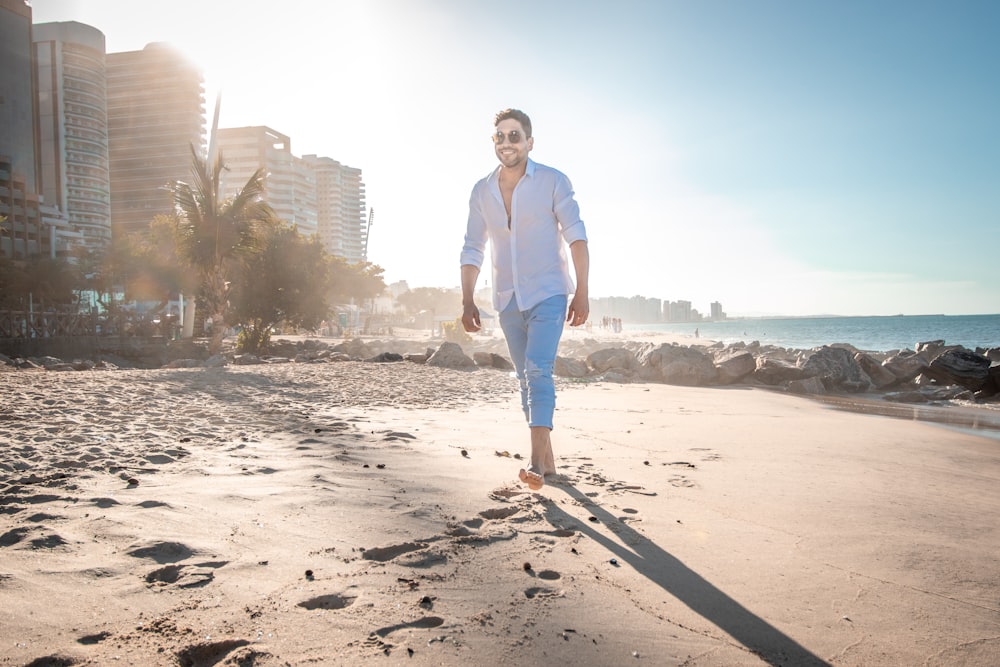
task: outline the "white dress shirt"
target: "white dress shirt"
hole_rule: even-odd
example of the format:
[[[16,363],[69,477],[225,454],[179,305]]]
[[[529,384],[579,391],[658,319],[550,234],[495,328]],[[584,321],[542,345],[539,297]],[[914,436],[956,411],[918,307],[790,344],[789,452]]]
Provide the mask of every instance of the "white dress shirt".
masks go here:
[[[461,255],[461,265],[471,265],[481,269],[486,243],[490,241],[493,279],[493,306],[498,314],[505,309],[512,296],[516,297],[518,309],[524,312],[551,296],[572,294],[576,288],[567,263],[566,246],[580,240],[588,240],[570,180],[559,171],[528,159],[525,174],[513,189],[510,226],[499,184],[500,167],[478,182],[472,191],[465,243]]]

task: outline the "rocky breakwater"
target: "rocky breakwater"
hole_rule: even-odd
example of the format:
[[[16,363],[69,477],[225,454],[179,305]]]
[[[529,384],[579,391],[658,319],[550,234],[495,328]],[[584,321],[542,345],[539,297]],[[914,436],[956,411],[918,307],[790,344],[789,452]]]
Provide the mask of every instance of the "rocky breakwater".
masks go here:
[[[848,344],[835,344],[807,350],[798,350],[762,345],[756,342],[706,346],[669,344],[637,346],[633,344],[595,350],[587,355],[584,364],[578,359],[561,357],[557,360],[556,374],[578,378],[595,377],[618,382],[648,381],[691,386],[706,386],[738,384],[764,386],[804,394],[852,394],[878,392],[886,400],[909,403],[948,400],[1000,401],[1000,348],[970,350],[961,346],[947,346],[943,340],[919,343],[914,350],[901,350],[885,353],[863,352]]]
[[[970,350],[961,346],[948,346],[942,340],[919,343],[914,350],[901,350],[885,353],[863,352],[847,344],[834,344],[803,351],[751,343],[702,345],[654,344],[630,341],[615,345],[589,340],[563,342],[553,370],[558,377],[623,383],[652,382],[689,386],[751,385],[810,395],[876,393],[890,402],[919,403],[956,400],[1000,402],[1000,348]],[[490,368],[508,372],[513,369],[502,340],[477,340],[461,345],[449,342],[357,339],[331,344],[319,338],[302,341],[276,343],[268,355],[239,354],[233,351],[211,357],[199,346],[180,346],[162,368],[220,367],[230,364],[321,363],[359,361],[378,363],[407,362],[467,370]],[[0,364],[10,369],[38,368],[53,371],[87,371],[122,367],[122,360],[62,360],[52,357],[13,359],[0,355]]]

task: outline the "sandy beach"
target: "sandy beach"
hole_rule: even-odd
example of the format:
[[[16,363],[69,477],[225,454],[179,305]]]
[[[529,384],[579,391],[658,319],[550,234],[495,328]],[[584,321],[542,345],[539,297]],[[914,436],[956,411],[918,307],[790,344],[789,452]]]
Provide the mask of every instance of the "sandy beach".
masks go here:
[[[0,382],[0,664],[9,665],[614,665],[1000,665],[1000,441],[922,421],[839,410],[811,399],[758,389],[559,381],[554,443],[560,474],[535,493],[516,481],[528,443],[512,376],[497,370],[457,371],[408,363],[345,362],[213,368],[71,372],[1,371]]]

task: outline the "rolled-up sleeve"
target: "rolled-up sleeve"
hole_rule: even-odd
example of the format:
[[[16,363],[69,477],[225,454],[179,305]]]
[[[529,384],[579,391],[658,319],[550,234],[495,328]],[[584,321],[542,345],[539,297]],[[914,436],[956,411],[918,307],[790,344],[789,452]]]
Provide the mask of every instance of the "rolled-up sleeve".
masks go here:
[[[579,207],[575,199],[572,185],[568,178],[560,174],[554,193],[554,212],[560,227],[563,238],[568,245],[580,240],[587,241],[587,236],[584,223],[580,217]]]
[[[469,215],[464,244],[460,257],[460,265],[471,265],[481,269],[485,255],[485,249],[488,238],[487,224],[482,209],[480,193],[480,187],[476,186],[471,194],[469,206]]]

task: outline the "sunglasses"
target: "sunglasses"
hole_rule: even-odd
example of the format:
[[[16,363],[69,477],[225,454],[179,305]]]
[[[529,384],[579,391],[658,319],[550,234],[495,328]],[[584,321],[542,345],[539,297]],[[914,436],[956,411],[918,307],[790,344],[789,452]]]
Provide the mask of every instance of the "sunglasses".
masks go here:
[[[498,130],[492,137],[495,144],[503,144],[506,140],[515,145],[519,143],[523,137],[522,133],[518,130],[512,130],[505,135],[503,132]]]

